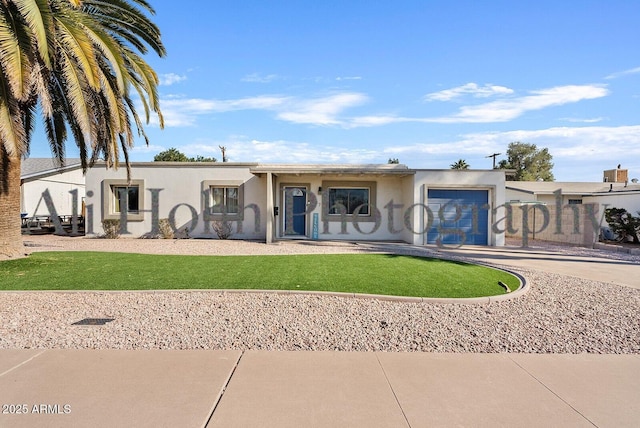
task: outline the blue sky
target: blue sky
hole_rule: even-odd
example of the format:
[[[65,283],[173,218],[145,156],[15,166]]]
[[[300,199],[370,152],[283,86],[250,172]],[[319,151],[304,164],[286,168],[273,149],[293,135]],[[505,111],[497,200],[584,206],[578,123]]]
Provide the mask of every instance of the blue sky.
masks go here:
[[[386,163],[389,158],[397,158],[409,167],[443,169],[462,157],[473,168],[484,169],[492,167],[491,153],[505,153],[509,142],[520,141],[548,148],[554,157],[556,181],[602,181],[602,171],[622,164],[632,177],[640,178],[640,1],[402,1],[267,1],[211,2],[148,0],[156,10],[155,22],[160,26],[168,53],[167,58],[146,57],[161,77],[160,95],[166,126],[161,132],[155,122],[146,127],[152,143],[147,147],[141,139],[131,154],[132,161],[149,161],[160,151],[174,147],[190,156],[220,156],[219,145],[226,146],[229,161],[291,163]],[[33,144],[31,156],[49,156],[47,143]],[[77,156],[77,149],[69,145],[68,156]]]

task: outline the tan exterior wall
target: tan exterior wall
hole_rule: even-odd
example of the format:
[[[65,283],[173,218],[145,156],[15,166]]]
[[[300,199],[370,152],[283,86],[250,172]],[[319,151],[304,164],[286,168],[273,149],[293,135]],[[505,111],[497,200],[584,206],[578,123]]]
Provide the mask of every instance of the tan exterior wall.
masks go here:
[[[142,180],[143,205],[141,209],[141,219],[127,222],[127,237],[138,237],[152,233],[152,217],[155,210],[159,218],[172,218],[175,228],[181,231],[189,227],[188,235],[192,237],[216,237],[209,222],[205,222],[203,212],[204,206],[202,193],[203,183],[213,180],[223,184],[232,182],[244,184],[244,204],[255,203],[263,217],[266,209],[265,179],[257,177],[249,172],[249,166],[227,164],[213,167],[209,164],[188,163],[172,163],[169,168],[165,162],[132,164],[132,180]],[[108,187],[104,185],[116,180],[126,180],[126,171],[122,168],[116,171],[94,166],[87,174],[87,206],[93,210],[93,215],[87,215],[87,235],[99,235],[103,233],[102,222],[109,210],[110,196],[106,194]],[[250,239],[264,239],[264,220],[259,231],[254,230],[255,219],[252,210],[248,209],[245,213],[241,233],[234,233],[233,238]],[[157,207],[153,206],[153,192],[157,193],[158,202]]]
[[[512,217],[512,232],[506,231],[507,237],[520,239],[523,243],[531,243],[537,240],[591,247],[597,238],[600,226],[594,227],[592,219],[595,218],[597,224],[600,225],[601,213],[597,205],[589,204],[562,206],[559,213],[555,204],[541,205],[530,204],[528,205],[512,204],[511,215],[506,218]],[[506,220],[499,223],[500,228],[507,228]],[[526,225],[522,222],[526,212]],[[593,217],[589,213],[590,206],[593,211]],[[548,214],[545,220],[545,210]]]
[[[313,214],[318,214],[319,225],[319,239],[346,240],[402,240],[402,211],[394,210],[394,224],[392,229],[388,220],[388,209],[384,207],[392,201],[396,204],[402,203],[407,197],[411,199],[411,195],[405,196],[405,181],[404,177],[367,175],[361,176],[328,174],[290,175],[282,174],[277,177],[275,205],[278,207],[280,215],[276,218],[276,238],[284,238],[284,203],[283,186],[305,185],[314,195],[317,202],[314,208],[309,210],[306,217],[308,237],[311,237]],[[378,222],[375,221],[375,209],[372,209],[372,215],[368,217],[360,217],[356,222],[351,215],[340,221],[335,217],[330,220],[323,215],[323,203],[323,199],[328,197],[326,192],[328,183],[334,187],[342,185],[346,187],[375,186],[375,207],[379,212]]]
[[[412,205],[427,203],[426,196],[429,188],[463,189],[489,189],[490,206],[497,210],[490,218],[490,222],[500,215],[504,198],[504,173],[500,171],[407,170],[403,173],[360,173],[348,171],[344,173],[290,172],[251,172],[258,164],[243,164],[221,163],[212,164],[155,162],[151,163],[133,163],[131,180],[140,188],[143,195],[139,197],[140,209],[138,213],[130,214],[125,237],[139,237],[151,234],[155,219],[169,218],[178,231],[189,229],[188,236],[199,238],[218,238],[211,228],[202,191],[210,185],[242,186],[242,206],[252,205],[254,209],[245,209],[243,219],[233,220],[234,232],[231,239],[286,239],[284,219],[285,201],[284,188],[290,186],[304,186],[309,196],[306,215],[306,238],[313,238],[314,214],[318,216],[318,240],[402,241],[420,245],[426,242],[426,233],[413,233],[424,229],[425,219],[421,209],[410,209]],[[87,173],[87,235],[103,235],[102,220],[106,218],[119,218],[120,214],[114,207],[118,204],[113,195],[114,186],[126,186],[126,170],[115,171],[96,166]],[[327,186],[340,187],[371,187],[370,203],[376,203],[371,216],[337,218],[323,215],[323,198],[328,198]],[[504,245],[504,234],[489,232],[489,245]],[[409,215],[412,231],[405,226],[405,215]],[[237,228],[238,223],[243,227],[240,233]]]

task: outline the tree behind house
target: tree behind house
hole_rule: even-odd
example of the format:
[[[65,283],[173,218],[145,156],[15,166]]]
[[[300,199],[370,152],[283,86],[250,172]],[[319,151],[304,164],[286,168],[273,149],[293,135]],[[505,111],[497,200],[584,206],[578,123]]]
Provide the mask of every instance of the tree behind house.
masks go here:
[[[497,167],[501,169],[511,169],[515,170],[514,181],[554,181],[554,177],[552,171],[553,166],[552,157],[547,148],[542,149],[538,149],[535,144],[531,144],[519,142],[513,142],[509,144],[507,152],[507,160],[501,160]]]
[[[159,162],[215,162],[218,160],[213,157],[206,157],[199,155],[195,157],[188,157],[184,154],[175,148],[171,148],[159,153],[154,157],[154,161]]]
[[[465,160],[461,159],[450,165],[450,168],[454,170],[466,170],[470,168],[470,167]]]

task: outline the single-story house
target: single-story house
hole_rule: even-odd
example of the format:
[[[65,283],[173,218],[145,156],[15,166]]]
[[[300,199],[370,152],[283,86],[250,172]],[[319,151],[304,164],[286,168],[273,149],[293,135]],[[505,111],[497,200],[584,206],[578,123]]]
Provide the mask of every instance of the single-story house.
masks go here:
[[[70,216],[74,214],[74,203],[78,203],[76,214],[81,214],[81,205],[85,195],[85,180],[80,159],[72,158],[66,158],[64,167],[60,168],[55,160],[48,158],[28,158],[21,161],[21,212],[26,219],[41,216],[45,217],[50,215],[50,208],[47,204],[47,199],[44,195],[48,195],[59,216]]]
[[[166,219],[176,232],[195,238],[217,238],[214,226],[220,223],[231,223],[233,232],[231,239],[263,240],[268,243],[284,239],[399,241],[420,245],[433,243],[450,244],[504,245],[504,234],[492,226],[504,218],[505,175],[503,170],[439,170],[413,169],[397,164],[371,165],[314,165],[246,163],[149,162],[131,164],[131,181],[127,180],[125,168],[115,170],[96,165],[86,174],[86,235],[103,235],[102,220],[119,220],[123,236],[136,237],[157,235],[160,219]]]
[[[561,196],[561,202],[563,205],[572,204],[581,204],[586,203],[585,199],[597,194],[626,192],[630,190],[637,190],[640,186],[635,184],[594,182],[574,182],[520,181],[510,181],[505,184],[507,202],[513,203],[538,202],[550,205],[556,204],[557,196]]]
[[[627,176],[626,170],[613,170],[605,172],[603,182],[562,182],[512,181],[506,182],[506,200],[513,208],[514,229],[518,229],[521,222],[522,213],[528,206],[530,211],[528,220],[534,238],[552,241],[585,245],[593,244],[599,235],[600,228],[608,226],[603,216],[606,207],[624,208],[635,216],[640,210],[640,185],[635,182],[629,183],[626,179],[622,182],[616,181],[610,177]],[[507,232],[507,236],[522,235],[520,231],[516,233]],[[544,217],[544,211],[549,213],[548,222]],[[534,221],[540,230],[534,232]],[[546,228],[540,226],[547,224]]]

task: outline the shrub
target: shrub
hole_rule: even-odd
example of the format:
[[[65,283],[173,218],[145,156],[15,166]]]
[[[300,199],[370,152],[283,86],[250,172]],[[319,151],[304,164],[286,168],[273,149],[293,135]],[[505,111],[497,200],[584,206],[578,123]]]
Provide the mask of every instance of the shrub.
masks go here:
[[[231,222],[226,220],[221,221],[213,221],[212,224],[213,229],[217,235],[219,239],[228,239],[233,233],[233,227]]]
[[[102,226],[105,233],[101,236],[108,239],[115,239],[119,238],[120,234],[120,221],[116,219],[112,219],[108,220],[102,220]]]
[[[639,244],[640,240],[637,235],[640,231],[640,217],[635,217],[629,213],[623,208],[612,208],[605,209],[605,218],[611,229],[617,235],[622,242],[628,237],[632,237],[634,243]]]
[[[170,224],[169,220],[166,218],[164,218],[159,220],[159,235],[164,239],[173,239],[174,237],[174,233],[173,229]]]

